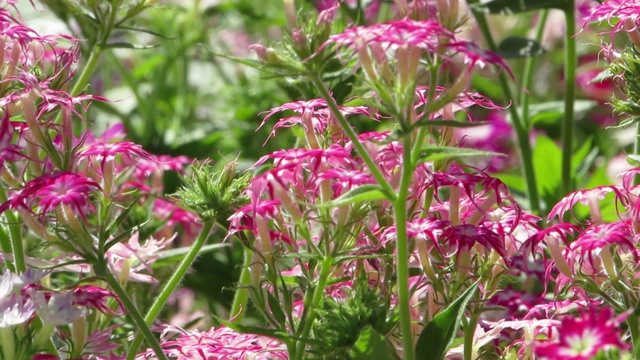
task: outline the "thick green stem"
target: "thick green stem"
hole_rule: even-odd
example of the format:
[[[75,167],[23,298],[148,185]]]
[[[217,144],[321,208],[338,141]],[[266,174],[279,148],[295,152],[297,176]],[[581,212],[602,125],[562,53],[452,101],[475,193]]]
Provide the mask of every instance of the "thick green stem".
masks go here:
[[[118,297],[124,306],[129,315],[133,320],[137,327],[147,341],[149,345],[153,350],[157,358],[161,360],[168,360],[161,347],[157,339],[130,298],[125,290],[116,278],[108,269],[107,264],[103,263],[94,266],[94,270],[96,274],[105,280],[112,290]]]
[[[473,360],[474,340],[474,336],[477,325],[478,317],[475,313],[472,313],[469,321],[464,331],[464,344],[463,346],[464,360]]]
[[[327,102],[332,112],[340,124],[343,130],[350,140],[351,140],[354,147],[367,166],[372,175],[381,187],[383,192],[391,200],[395,199],[396,195],[394,190],[385,178],[384,175],[379,167],[372,158],[358,138],[356,133],[352,128],[344,116],[339,109],[335,100],[330,94],[328,90],[320,78],[316,74],[310,77],[313,83],[322,96]]]
[[[540,197],[538,192],[536,176],[533,164],[533,154],[529,138],[529,127],[523,121],[518,112],[516,103],[510,87],[507,76],[503,70],[498,76],[499,83],[506,98],[512,100],[513,102],[509,109],[513,125],[515,130],[520,152],[530,205],[532,212],[540,214]],[[480,14],[474,11],[473,14],[485,39],[490,50],[495,52],[497,48],[489,29],[486,19],[483,14]],[[467,0],[469,5],[479,2],[478,0]]]
[[[170,296],[178,285],[195,259],[203,245],[206,241],[211,230],[214,224],[214,220],[207,220],[203,225],[202,230],[189,251],[185,256],[152,305],[143,320],[146,327],[153,323],[166,303]],[[147,337],[145,333],[141,331],[141,333],[136,334],[127,354],[127,360],[134,359],[141,343],[143,338]]]
[[[565,112],[562,127],[562,195],[564,196],[573,190],[572,162],[573,149],[574,115],[575,87],[577,61],[576,52],[576,44],[574,34],[576,33],[575,18],[575,0],[567,0],[565,3],[567,7],[564,10],[566,22],[565,53]]]
[[[246,246],[244,249],[244,260],[237,288],[234,297],[230,313],[231,318],[230,321],[239,322],[243,319],[250,292],[248,287],[252,285],[252,280],[251,267],[253,259],[253,251]]]
[[[298,338],[300,339],[297,344],[295,354],[290,357],[294,360],[303,360],[306,346],[305,340],[309,337],[311,329],[317,313],[316,309],[320,306],[322,300],[329,276],[330,276],[333,265],[330,257],[325,257],[322,262],[319,274],[318,284],[313,291],[313,294],[311,298],[311,303],[304,302],[305,310],[308,310],[308,316],[303,319],[304,323],[302,330]]]
[[[398,305],[404,357],[405,360],[411,360],[415,359],[411,321],[409,284],[408,280],[409,276],[409,248],[407,232],[407,199],[413,173],[413,166],[411,160],[411,140],[408,136],[404,138],[403,151],[403,164],[399,190],[397,198],[394,204],[395,221],[397,238],[396,243],[396,262],[398,297]]]
[[[10,238],[11,253],[13,254],[13,261],[15,265],[15,273],[20,274],[26,271],[26,264],[21,230],[22,224],[16,216],[13,210],[8,210],[3,213],[7,219]],[[8,200],[5,187],[0,186],[0,203],[4,203]],[[7,245],[4,240],[2,243],[3,251],[7,251],[3,248]]]

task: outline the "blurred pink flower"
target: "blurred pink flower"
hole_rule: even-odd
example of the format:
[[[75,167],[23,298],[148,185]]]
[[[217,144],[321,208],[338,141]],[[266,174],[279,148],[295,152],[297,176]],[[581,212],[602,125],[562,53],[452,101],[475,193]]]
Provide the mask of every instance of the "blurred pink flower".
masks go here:
[[[613,310],[608,307],[600,308],[591,307],[587,309],[580,309],[579,316],[564,316],[558,328],[559,337],[557,341],[536,341],[534,347],[535,354],[542,360],[549,359],[580,360],[589,360],[594,358],[600,350],[607,350],[615,348],[625,349],[629,346],[621,340],[621,331],[619,327],[626,316],[616,316]]]

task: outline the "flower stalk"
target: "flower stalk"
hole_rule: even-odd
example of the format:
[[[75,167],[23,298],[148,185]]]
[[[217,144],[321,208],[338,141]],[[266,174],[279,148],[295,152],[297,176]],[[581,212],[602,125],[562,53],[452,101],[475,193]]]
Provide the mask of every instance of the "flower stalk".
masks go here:
[[[192,264],[207,239],[215,221],[211,219],[204,222],[202,230],[197,238],[192,245],[190,250],[185,256],[152,305],[143,320],[144,327],[148,328],[157,317],[171,295],[183,278],[189,268]],[[149,336],[141,329],[134,339],[127,354],[127,360],[134,360],[143,338],[147,338]]]

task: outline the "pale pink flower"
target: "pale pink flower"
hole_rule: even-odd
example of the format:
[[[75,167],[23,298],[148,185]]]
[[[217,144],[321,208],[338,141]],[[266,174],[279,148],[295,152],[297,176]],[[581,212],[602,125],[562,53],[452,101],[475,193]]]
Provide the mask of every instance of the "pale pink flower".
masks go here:
[[[283,344],[276,340],[263,336],[251,334],[241,334],[227,327],[221,326],[217,328],[212,328],[207,331],[194,330],[190,331],[172,327],[180,333],[175,340],[166,341],[161,344],[166,355],[171,359],[182,359],[205,360],[217,359],[260,360],[288,359],[286,348]],[[154,359],[153,351],[149,350],[138,355],[137,360]]]

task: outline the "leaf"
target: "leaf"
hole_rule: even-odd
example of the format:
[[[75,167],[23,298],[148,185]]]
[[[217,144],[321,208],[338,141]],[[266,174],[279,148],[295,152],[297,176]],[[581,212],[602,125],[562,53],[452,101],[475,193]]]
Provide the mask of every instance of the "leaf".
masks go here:
[[[134,44],[126,42],[114,42],[112,43],[104,44],[103,49],[122,49],[120,48],[132,49],[141,50],[155,48],[159,46],[157,45],[144,45]]]
[[[561,167],[562,151],[551,139],[543,135],[539,135],[536,139],[533,155],[534,168],[540,193],[543,195],[555,196],[557,190],[561,185]]]
[[[484,151],[470,148],[466,148],[445,146],[434,146],[423,149],[421,156],[422,161],[430,161],[447,159],[469,157],[483,157],[502,156],[506,156],[505,154],[494,152]]]
[[[161,267],[169,263],[176,262],[182,259],[183,256],[190,250],[190,246],[175,249],[171,249],[160,252],[158,256],[158,260],[152,264],[153,268]],[[225,243],[221,244],[211,244],[203,246],[198,253],[200,255],[225,247],[231,246],[231,243]]]
[[[435,316],[428,324],[421,334],[416,345],[416,357],[422,359],[435,360],[439,360],[443,359],[449,347],[456,337],[456,332],[460,325],[466,307],[475,293],[478,286],[478,281],[471,286],[445,310]]]
[[[215,315],[212,315],[216,321],[220,322],[223,325],[230,328],[235,331],[240,333],[261,335],[285,341],[291,337],[285,332],[272,329],[264,328],[255,326],[243,325],[234,323],[223,319]]]
[[[426,119],[416,123],[411,126],[411,130],[419,127],[430,126],[440,126],[458,128],[467,128],[483,126],[492,123],[488,121],[481,122],[483,121],[474,122],[453,120],[434,120]]]
[[[506,38],[500,43],[496,53],[504,58],[524,58],[538,56],[545,52],[545,50],[540,43],[534,40],[523,37],[511,36]]]
[[[381,360],[393,360],[397,358],[397,355],[393,356],[394,351],[391,347],[386,337],[371,327],[371,325],[367,325],[361,332],[350,352],[351,357],[355,360],[368,360],[372,359]]]
[[[335,207],[366,201],[385,200],[384,199],[390,200],[379,185],[368,184],[360,186],[351,190],[334,200],[317,205],[319,208]]]
[[[479,13],[492,14],[497,14],[506,15],[544,9],[564,9],[567,3],[563,0],[495,0],[484,3],[479,3],[471,5],[471,9]]]

